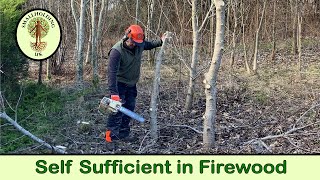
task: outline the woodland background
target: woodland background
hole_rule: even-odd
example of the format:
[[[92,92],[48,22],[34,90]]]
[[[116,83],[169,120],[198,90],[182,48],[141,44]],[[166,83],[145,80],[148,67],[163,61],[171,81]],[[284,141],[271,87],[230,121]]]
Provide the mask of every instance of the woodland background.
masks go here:
[[[34,154],[53,153],[42,143],[38,143],[14,127],[13,122],[18,124],[53,147],[62,146],[71,154],[200,154],[204,153],[227,154],[312,154],[320,152],[319,112],[320,108],[320,0],[224,0],[224,6],[219,6],[225,15],[221,22],[225,30],[223,35],[224,45],[222,59],[214,59],[215,43],[216,35],[223,31],[217,31],[217,19],[216,3],[222,0],[54,0],[0,0],[1,48],[0,76],[1,80],[0,154]],[[98,111],[98,105],[101,98],[107,94],[107,75],[108,51],[124,34],[125,29],[130,25],[136,23],[144,27],[147,39],[159,39],[164,32],[169,31],[173,33],[164,51],[161,67],[161,76],[156,95],[157,114],[153,118],[150,110],[157,57],[160,48],[145,53],[143,58],[142,75],[138,84],[138,94],[136,111],[148,120],[143,124],[133,121],[132,132],[140,137],[139,142],[119,144],[116,151],[107,151],[103,137],[105,130],[106,116]],[[20,52],[15,42],[15,30],[17,22],[23,13],[34,8],[42,8],[51,11],[59,20],[63,34],[61,45],[58,50],[48,61],[38,62],[27,60]],[[205,75],[218,60],[218,73],[216,77],[217,98],[216,103],[216,115],[212,123],[214,134],[210,141],[214,143],[208,147],[204,142],[205,111],[207,107],[204,82]],[[12,121],[4,117],[5,113]]]

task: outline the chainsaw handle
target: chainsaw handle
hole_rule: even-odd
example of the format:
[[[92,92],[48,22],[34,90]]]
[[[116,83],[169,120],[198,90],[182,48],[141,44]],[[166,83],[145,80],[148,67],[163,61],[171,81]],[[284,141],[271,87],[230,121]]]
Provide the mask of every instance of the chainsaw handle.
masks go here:
[[[105,97],[103,97],[103,100],[102,98],[101,103],[105,104],[106,105],[111,107],[115,112],[118,111],[119,111],[128,116],[140,122],[144,122],[146,120],[143,117],[132,111],[124,107],[123,108],[121,102],[113,100],[109,98]]]

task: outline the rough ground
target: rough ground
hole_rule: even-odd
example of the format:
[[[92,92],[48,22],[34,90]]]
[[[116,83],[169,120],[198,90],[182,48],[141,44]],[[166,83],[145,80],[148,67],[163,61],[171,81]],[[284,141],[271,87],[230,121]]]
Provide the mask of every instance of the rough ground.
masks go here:
[[[278,52],[275,63],[268,62],[268,52],[261,52],[259,59],[259,66],[258,75],[253,76],[246,74],[241,56],[236,57],[237,60],[233,74],[229,72],[228,63],[222,65],[218,81],[218,114],[216,124],[216,147],[210,150],[202,150],[202,130],[203,116],[205,109],[205,97],[202,85],[203,75],[197,79],[196,92],[192,111],[187,111],[183,108],[186,95],[186,88],[188,80],[186,76],[187,72],[183,66],[181,82],[180,80],[179,65],[171,65],[171,63],[178,62],[167,59],[163,65],[159,101],[158,120],[160,137],[158,142],[153,142],[149,133],[149,107],[153,76],[153,70],[145,63],[142,72],[141,80],[138,86],[138,95],[136,111],[148,120],[144,123],[132,122],[132,133],[139,137],[139,141],[132,143],[118,143],[117,151],[107,151],[102,134],[105,130],[106,117],[97,111],[99,100],[104,96],[106,84],[102,85],[98,91],[86,93],[83,97],[65,104],[64,111],[57,115],[66,122],[62,124],[60,129],[50,135],[40,135],[52,144],[66,146],[68,153],[73,154],[201,154],[206,153],[229,154],[258,154],[262,153],[273,154],[309,154],[320,153],[320,75],[319,46],[313,46],[304,50],[302,73],[297,74],[297,57],[293,57],[289,52],[283,51]],[[36,144],[18,153],[51,153],[40,148]],[[70,93],[74,92],[74,87],[61,85],[61,92]],[[90,122],[89,127],[83,127],[80,122]],[[223,61],[227,61],[229,53],[226,53]]]

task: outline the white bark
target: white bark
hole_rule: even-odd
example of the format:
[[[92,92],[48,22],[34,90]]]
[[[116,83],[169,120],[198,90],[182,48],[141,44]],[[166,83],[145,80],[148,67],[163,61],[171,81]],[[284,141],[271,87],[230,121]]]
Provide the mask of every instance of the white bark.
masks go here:
[[[197,0],[193,0],[192,3],[192,20],[193,38],[193,46],[192,59],[190,72],[189,83],[186,100],[185,108],[188,110],[190,110],[192,106],[193,99],[194,93],[194,87],[195,83],[196,69],[198,61],[198,49],[199,49],[198,45],[199,37],[199,33],[198,28],[199,28],[198,24],[197,7]]]
[[[215,20],[213,14],[214,13],[212,10],[212,17],[210,19],[210,47],[209,45],[210,51],[209,50],[211,56],[213,54],[214,44],[214,24]],[[211,4],[214,4],[214,0],[211,0]]]
[[[22,127],[15,121],[11,118],[5,113],[4,112],[0,112],[0,118],[7,120],[10,123],[18,130],[35,141],[52,150],[55,152],[62,154],[65,154],[65,151],[49,144],[43,140],[34,135],[27,130]]]
[[[102,28],[103,19],[103,15],[105,11],[106,7],[106,3],[108,3],[108,1],[102,0],[101,2],[101,6],[99,15],[98,24],[97,37],[97,41],[100,41],[101,34]]]
[[[91,40],[92,46],[91,48],[92,52],[91,57],[93,72],[93,82],[94,84],[98,83],[99,79],[98,72],[98,67],[97,50],[97,27],[96,22],[97,4],[97,0],[92,0],[91,13],[92,20],[91,21],[92,28],[91,31]]]
[[[153,22],[154,6],[154,0],[148,0],[148,19],[147,24],[146,39],[150,40],[151,36],[150,37],[151,32],[153,29]],[[151,51],[148,51],[147,56],[148,62],[151,62]],[[152,62],[151,64],[153,64]]]
[[[216,12],[216,30],[215,47],[214,52],[209,70],[206,74],[204,81],[205,85],[206,103],[206,108],[204,117],[203,134],[203,143],[205,148],[210,148],[214,146],[215,142],[215,125],[217,109],[216,105],[217,97],[217,91],[216,84],[218,73],[220,67],[222,56],[224,46],[225,24],[225,4],[223,0],[215,0]]]
[[[250,74],[251,72],[250,66],[248,60],[247,52],[247,48],[245,38],[245,30],[244,15],[244,5],[243,0],[241,0],[241,17],[242,33],[242,39],[243,43],[244,55],[245,66],[246,68],[247,74]]]
[[[301,60],[302,52],[302,42],[301,44],[302,36],[302,19],[301,12],[299,9],[298,14],[298,32],[297,36],[298,40],[297,38],[298,46],[298,60],[299,58],[298,62],[299,60],[298,64],[298,68],[299,74],[300,74],[302,66],[302,58]]]
[[[88,65],[91,63],[92,53],[92,45],[91,41],[92,37],[91,33],[91,29],[89,29],[89,36],[87,44],[87,50],[85,63]]]
[[[109,4],[108,0],[106,1],[107,0],[102,0],[101,2],[101,6],[100,11],[98,23],[97,38],[97,44],[100,44],[102,46],[103,39],[101,38],[101,34],[103,33],[101,33],[103,29],[102,24],[103,26],[103,21],[106,17],[106,16],[104,17],[105,12],[108,6],[108,2]],[[98,59],[99,61],[99,58]]]
[[[76,43],[75,50],[75,54],[74,58],[76,59],[78,57],[76,57],[78,49],[79,40],[78,36],[79,38],[79,23],[78,12],[75,6],[75,0],[71,0],[71,8],[73,16],[75,21],[76,29]]]
[[[257,59],[259,44],[259,39],[261,27],[264,17],[265,9],[267,0],[265,0],[263,6],[262,16],[261,14],[259,25],[256,31],[255,40],[254,58],[253,61],[253,69],[252,69],[255,74],[257,71]]]
[[[234,18],[234,26],[232,36],[232,45],[231,60],[230,64],[231,68],[230,67],[231,71],[233,68],[235,56],[236,44],[236,32],[238,25],[237,20],[238,22],[237,17],[237,10],[238,8],[237,3],[238,5],[237,0],[236,0],[231,1],[233,0],[230,1],[233,12]]]
[[[76,65],[76,81],[78,86],[82,87],[83,83],[83,64],[84,54],[83,50],[84,42],[85,21],[85,17],[86,11],[87,0],[81,0],[81,9],[79,25],[78,40],[77,58]]]
[[[157,105],[158,101],[157,101],[159,94],[160,73],[160,70],[164,52],[164,50],[167,44],[167,38],[165,38],[161,48],[159,52],[158,53],[156,60],[156,64],[154,78],[152,96],[151,94],[150,111],[150,122],[151,128],[150,126],[151,132],[151,137],[155,140],[159,139],[158,138],[158,133],[157,114]],[[166,32],[168,38],[169,35],[170,36],[169,32]]]

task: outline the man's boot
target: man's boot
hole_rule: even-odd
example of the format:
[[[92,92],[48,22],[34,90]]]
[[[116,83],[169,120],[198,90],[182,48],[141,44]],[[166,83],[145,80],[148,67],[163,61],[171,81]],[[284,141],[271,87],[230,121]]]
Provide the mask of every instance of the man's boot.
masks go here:
[[[116,138],[113,138],[111,135],[111,131],[109,130],[107,130],[105,135],[106,145],[106,149],[110,151],[113,151],[117,149],[116,145],[116,141],[120,139]]]

